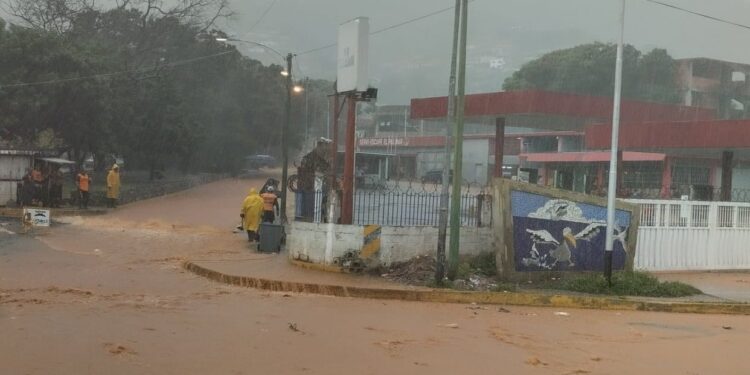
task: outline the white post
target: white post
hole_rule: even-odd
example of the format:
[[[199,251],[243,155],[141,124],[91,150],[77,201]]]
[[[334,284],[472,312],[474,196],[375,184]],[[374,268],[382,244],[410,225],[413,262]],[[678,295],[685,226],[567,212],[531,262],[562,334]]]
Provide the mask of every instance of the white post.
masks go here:
[[[620,31],[617,49],[614,96],[611,141],[611,150],[608,189],[607,214],[607,224],[605,254],[605,276],[611,284],[612,261],[612,257],[614,238],[614,231],[616,207],[617,179],[617,161],[619,136],[620,114],[622,79],[623,47],[625,15],[625,0],[621,0],[621,10],[619,19]]]

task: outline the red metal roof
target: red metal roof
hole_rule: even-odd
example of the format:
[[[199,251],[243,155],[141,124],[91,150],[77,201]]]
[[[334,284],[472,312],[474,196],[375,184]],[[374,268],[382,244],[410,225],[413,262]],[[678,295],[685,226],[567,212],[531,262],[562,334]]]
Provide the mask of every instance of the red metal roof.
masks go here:
[[[508,133],[505,133],[505,138],[521,138],[544,137],[567,136],[583,136],[586,134],[581,131],[541,131],[537,132]],[[465,134],[463,139],[495,139],[495,133],[489,133],[483,134],[480,133],[476,134]]]
[[[624,148],[677,148],[700,149],[750,148],[750,120],[722,120],[678,122],[625,123],[621,125],[619,140],[619,147]],[[611,125],[588,125],[585,130],[585,144],[588,149],[609,149],[611,142]]]
[[[532,91],[512,91],[466,95],[465,113],[467,117],[498,117],[511,115],[532,114],[606,120],[612,117],[612,99],[607,97],[590,96],[546,91],[530,90]],[[673,121],[690,120],[705,120],[715,118],[715,112],[711,109],[629,100],[622,100],[621,117],[624,121],[631,121],[636,122],[669,120]],[[441,118],[446,116],[447,110],[447,97],[434,97],[432,98],[420,98],[411,100],[411,119]]]
[[[592,151],[590,152],[577,152],[545,153],[532,153],[518,155],[522,158],[529,162],[548,163],[548,162],[567,163],[580,163],[603,162],[610,162],[610,151]],[[636,162],[646,162],[651,161],[653,162],[664,161],[666,155],[661,153],[655,153],[633,152],[625,151],[623,154],[623,161]]]

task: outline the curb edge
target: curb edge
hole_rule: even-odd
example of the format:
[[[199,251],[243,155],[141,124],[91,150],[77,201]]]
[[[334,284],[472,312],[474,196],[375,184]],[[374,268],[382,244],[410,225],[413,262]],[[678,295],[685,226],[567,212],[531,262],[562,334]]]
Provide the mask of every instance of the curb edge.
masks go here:
[[[512,292],[505,293],[444,290],[414,290],[361,287],[295,282],[225,274],[199,265],[190,261],[184,261],[182,265],[184,269],[202,277],[225,284],[271,291],[315,294],[328,296],[441,303],[476,303],[481,304],[590,309],[607,310],[710,314],[750,315],[750,304],[734,303],[637,301],[604,297],[560,295],[548,295]]]

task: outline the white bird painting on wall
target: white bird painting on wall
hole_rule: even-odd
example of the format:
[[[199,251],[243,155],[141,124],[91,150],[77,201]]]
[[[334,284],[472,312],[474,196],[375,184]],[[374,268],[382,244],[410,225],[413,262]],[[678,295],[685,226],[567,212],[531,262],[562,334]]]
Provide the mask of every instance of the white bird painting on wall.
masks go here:
[[[589,241],[594,238],[600,233],[601,229],[606,227],[605,223],[591,223],[577,234],[574,234],[571,228],[567,227],[562,230],[562,237],[560,241],[552,235],[549,231],[543,229],[539,230],[525,229],[530,236],[533,243],[531,252],[533,259],[536,255],[536,261],[528,260],[524,263],[531,264],[535,264],[544,268],[551,269],[561,262],[567,263],[567,267],[571,267],[575,265],[571,249],[577,247],[579,241]],[[537,245],[542,245],[555,246],[545,256],[539,257]],[[552,257],[552,263],[545,262],[547,257]]]

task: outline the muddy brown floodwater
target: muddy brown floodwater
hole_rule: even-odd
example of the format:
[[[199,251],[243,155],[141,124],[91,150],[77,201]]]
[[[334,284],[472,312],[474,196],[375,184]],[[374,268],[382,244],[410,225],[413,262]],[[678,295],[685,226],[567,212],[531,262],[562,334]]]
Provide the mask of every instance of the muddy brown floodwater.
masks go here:
[[[221,285],[185,272],[179,265],[183,259],[246,259],[252,255],[242,235],[230,233],[238,220],[238,207],[248,187],[261,185],[263,179],[249,180],[224,180],[175,195],[132,204],[104,217],[81,219],[29,236],[0,234],[0,362],[0,374],[504,374],[750,374],[746,353],[750,342],[750,317],[734,316],[574,310],[565,310],[569,316],[555,315],[556,309],[400,302],[275,293]]]

